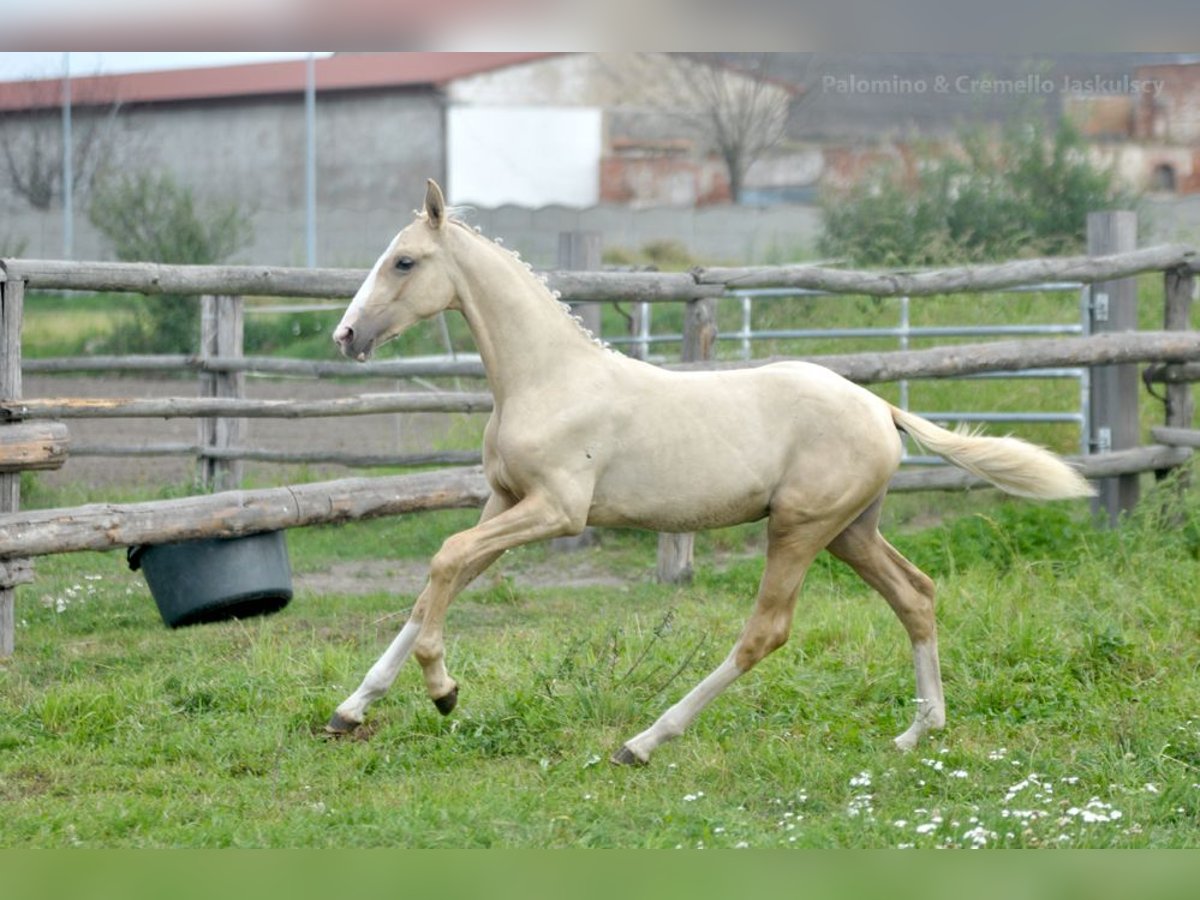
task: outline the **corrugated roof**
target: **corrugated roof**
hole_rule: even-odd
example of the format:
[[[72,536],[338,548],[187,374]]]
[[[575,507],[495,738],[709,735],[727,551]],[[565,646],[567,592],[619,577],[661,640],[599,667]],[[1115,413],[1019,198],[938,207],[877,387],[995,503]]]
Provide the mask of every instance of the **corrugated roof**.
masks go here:
[[[123,103],[152,103],[297,93],[305,90],[306,63],[303,59],[266,63],[72,78],[72,99],[77,105]],[[551,53],[445,52],[395,52],[387,53],[345,53],[315,60],[315,83],[318,91],[433,85],[442,85],[459,78],[557,55]],[[0,82],[0,111],[55,107],[61,103],[61,78],[7,82]]]

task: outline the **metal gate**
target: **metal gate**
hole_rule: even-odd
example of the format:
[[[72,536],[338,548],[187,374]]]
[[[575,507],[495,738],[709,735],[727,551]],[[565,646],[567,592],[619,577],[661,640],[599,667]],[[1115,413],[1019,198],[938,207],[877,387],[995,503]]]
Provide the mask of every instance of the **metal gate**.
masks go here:
[[[787,288],[731,290],[716,302],[734,302],[740,305],[741,327],[736,331],[722,331],[717,338],[721,343],[737,343],[741,359],[753,358],[753,342],[772,339],[836,339],[895,338],[898,349],[908,349],[913,338],[1003,337],[1084,335],[1089,332],[1089,291],[1079,282],[1056,282],[1016,287],[990,293],[1024,293],[1035,292],[1074,295],[1078,311],[1078,320],[1070,323],[1026,323],[1007,325],[913,326],[909,318],[914,299],[899,297],[898,320],[892,327],[755,329],[753,323],[755,304],[786,298],[832,296],[826,292]],[[982,373],[962,377],[966,379],[1074,379],[1078,384],[1078,406],[1058,411],[914,411],[931,421],[965,423],[1069,423],[1078,426],[1080,455],[1089,454],[1089,370],[1085,368],[1043,368],[1016,372]],[[639,358],[649,359],[653,345],[682,341],[682,334],[653,334],[651,303],[640,303],[635,334],[627,337],[610,337],[606,340],[613,345],[628,345]],[[916,464],[938,464],[945,462],[939,457],[912,454],[906,447],[904,462]],[[909,411],[909,382],[900,380],[898,406]]]

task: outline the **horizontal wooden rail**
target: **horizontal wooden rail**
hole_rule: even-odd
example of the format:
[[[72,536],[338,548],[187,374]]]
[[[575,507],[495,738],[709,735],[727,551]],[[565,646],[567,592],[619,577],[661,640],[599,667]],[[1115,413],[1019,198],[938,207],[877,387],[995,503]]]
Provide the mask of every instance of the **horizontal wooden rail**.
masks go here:
[[[447,508],[481,507],[490,492],[480,466],[397,476],[343,479],[288,487],[228,492],[178,499],[128,504],[92,504],[80,507],[0,514],[0,560],[210,537],[233,537],[264,531]],[[1070,459],[1086,477],[1097,478],[1170,467],[1188,460],[1190,449],[1152,445],[1108,454]],[[940,468],[901,471],[893,478],[890,489],[897,492],[921,490],[956,490],[987,485],[960,469]]]
[[[148,294],[290,296],[330,298],[347,298],[353,296],[369,272],[365,269],[313,269],[290,267],[182,265],[147,263],[21,259],[0,260],[0,268],[9,280],[23,280],[29,289],[73,290]]]
[[[1169,363],[1157,363],[1147,367],[1142,376],[1143,380],[1146,384],[1163,383],[1172,385],[1177,384],[1188,384],[1200,381],[1200,363],[1173,364]]]
[[[62,467],[68,456],[70,441],[67,426],[61,422],[13,423],[0,428],[0,473],[9,473],[33,470],[54,470]]]
[[[232,398],[56,398],[9,400],[0,401],[0,421],[32,419],[229,417],[234,418],[279,418],[288,419],[398,413],[465,413],[486,412],[492,409],[492,396],[486,393],[384,393],[329,400],[296,401],[284,400],[256,400]]]
[[[1200,363],[1179,364],[1184,359],[1200,359],[1193,349],[1196,339],[1193,332],[1139,332],[1078,337],[1007,340],[918,350],[797,357],[770,357],[757,359],[665,364],[664,368],[678,370],[746,368],[799,358],[820,363],[861,384],[905,378],[942,377],[992,370],[1013,371],[1042,367],[1097,365],[1132,361],[1173,360],[1149,367],[1145,376],[1148,381],[1174,383],[1200,380]],[[55,373],[97,371],[180,371],[240,372],[336,378],[353,376],[401,378],[426,377],[484,377],[483,364],[476,360],[445,361],[393,360],[363,363],[312,361],[259,357],[203,359],[185,355],[56,358],[25,360],[23,370],[28,373]]]
[[[23,360],[22,371],[31,374],[54,374],[80,372],[237,372],[322,378],[365,377],[395,378],[436,377],[482,377],[486,374],[479,359],[446,360],[399,359],[374,361],[363,363],[252,356],[246,357],[205,357],[177,354],[153,355],[60,357]]]
[[[93,504],[71,508],[0,514],[0,559],[35,556],[212,537],[231,537],[300,526],[346,522],[359,519],[439,509],[481,507],[490,491],[479,466],[379,478],[353,478],[268,489],[226,492],[178,499],[128,504]]]
[[[1122,363],[1161,361],[1178,362],[1200,359],[1200,332],[1154,331],[1113,333],[1082,337],[1009,340],[938,347],[927,349],[817,356],[802,358],[826,367],[861,385],[905,379],[955,377],[990,371],[1021,371],[1030,369],[1103,365]],[[664,367],[673,370],[730,369],[761,366],[796,358],[789,357],[771,357],[762,359],[669,364]]]
[[[1152,438],[1159,443],[1174,447],[1200,448],[1200,430],[1188,428],[1156,426],[1150,429]]]
[[[731,288],[784,287],[873,296],[914,296],[999,290],[1020,285],[1054,281],[1100,282],[1147,272],[1181,268],[1196,271],[1195,250],[1183,245],[1165,245],[1105,256],[1044,258],[916,272],[880,272],[847,270],[805,265],[739,268],[703,267],[688,273],[545,271],[548,287],[558,291],[565,302],[604,301],[677,302],[718,295]],[[250,266],[200,266],[135,263],[12,259],[0,260],[0,279],[21,279],[31,288],[191,295],[218,294],[347,298],[353,295],[368,273],[366,269],[315,269]]]
[[[1196,258],[1193,249],[1182,245],[1165,245],[1105,256],[1093,257],[1083,256],[1021,260],[989,265],[976,265],[910,273],[853,271],[812,266],[798,266],[735,268],[713,267],[696,270],[697,280],[703,284],[719,284],[727,288],[785,287],[885,297],[984,292],[1024,285],[1059,281],[1088,283],[1118,279],[1150,271],[1161,271],[1192,265]]]
[[[481,461],[481,451],[434,451],[426,453],[355,453],[335,451],[273,450],[255,448],[233,447],[222,448],[180,443],[130,445],[102,444],[76,444],[71,447],[71,457],[120,458],[187,457],[299,464],[335,464],[353,467],[408,467],[478,465]]]
[[[22,279],[30,289],[126,292],[148,294],[278,296],[346,299],[352,297],[368,274],[368,269],[319,269],[249,266],[212,266],[18,259],[0,260],[0,272],[10,280]],[[549,289],[559,292],[564,302],[598,301],[675,302],[722,294],[721,285],[699,286],[691,273],[544,271]]]

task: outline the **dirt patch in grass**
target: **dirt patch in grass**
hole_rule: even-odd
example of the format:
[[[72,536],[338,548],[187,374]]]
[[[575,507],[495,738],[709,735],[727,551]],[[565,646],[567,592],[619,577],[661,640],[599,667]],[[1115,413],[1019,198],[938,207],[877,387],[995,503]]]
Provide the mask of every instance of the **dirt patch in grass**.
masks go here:
[[[609,571],[599,554],[582,551],[550,554],[545,560],[518,563],[502,560],[486,571],[468,588],[466,593],[493,590],[506,583],[515,590],[551,587],[620,587],[629,585],[629,577]],[[293,581],[297,594],[356,596],[377,593],[391,593],[415,598],[424,586],[428,572],[428,560],[359,560],[354,562],[337,563],[321,571],[294,574]],[[653,572],[646,572],[646,578],[652,577]]]

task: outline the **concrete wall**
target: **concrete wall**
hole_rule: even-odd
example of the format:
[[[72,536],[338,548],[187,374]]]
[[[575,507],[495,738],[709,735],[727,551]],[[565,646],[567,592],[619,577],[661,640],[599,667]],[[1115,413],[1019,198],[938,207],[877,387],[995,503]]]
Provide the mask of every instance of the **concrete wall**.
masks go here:
[[[566,231],[593,231],[601,234],[603,247],[634,251],[654,241],[678,241],[696,258],[708,264],[738,264],[794,261],[811,254],[819,229],[819,210],[810,206],[668,208],[632,209],[620,206],[602,206],[580,209],[553,206],[534,210],[506,206],[472,211],[467,218],[489,236],[503,238],[505,245],[517,249],[536,266],[553,267],[557,261],[558,233]]]
[[[783,263],[811,256],[819,228],[819,211],[811,206],[672,208],[634,210],[613,205],[578,209],[551,207],[534,209],[506,206],[493,209],[465,209],[462,216],[489,236],[498,237],[538,267],[555,267],[560,231],[596,231],[603,235],[603,247],[635,251],[653,241],[677,241],[699,260],[711,264]],[[422,190],[396,191],[396,204],[361,210],[322,207],[318,213],[318,264],[324,266],[369,266],[401,227],[409,223],[424,194]],[[304,211],[260,210],[254,217],[256,240],[230,262],[272,265],[304,265]],[[3,245],[7,235],[17,234],[28,241],[22,256],[55,259],[62,257],[62,221],[60,212],[21,215],[18,229],[8,227],[14,220],[0,220],[0,253],[9,252]],[[76,222],[76,259],[112,259],[110,250],[87,222]]]
[[[812,257],[820,228],[820,212],[815,206],[794,206],[631,209],[617,206],[600,206],[584,209],[557,207],[530,209],[511,206],[464,210],[463,216],[489,236],[499,237],[538,267],[556,266],[558,234],[563,231],[596,231],[602,235],[603,247],[634,251],[655,240],[679,241],[696,259],[709,264],[785,263]],[[365,210],[323,207],[319,212],[320,264],[334,266],[367,266],[374,261],[398,229],[409,222],[424,193],[415,184],[395,192],[396,199]],[[237,257],[239,262],[275,265],[303,265],[304,224],[302,211],[260,211],[255,218],[257,241]],[[1147,201],[1141,243],[1180,242],[1200,246],[1200,194],[1188,197]],[[24,255],[36,258],[61,257],[61,215],[56,212],[20,217],[31,239]],[[111,257],[89,226],[76,231],[77,259],[105,259]],[[0,241],[11,231],[9,220],[0,220]]]
[[[302,97],[294,101],[266,98],[210,103],[183,103],[125,108],[118,114],[107,140],[114,171],[166,170],[192,189],[200,204],[237,202],[252,215],[256,239],[234,261],[302,265],[305,258],[305,111]],[[318,264],[354,266],[374,257],[421,201],[426,177],[444,178],[445,159],[443,113],[440,98],[429,92],[361,91],[322,94],[317,110]],[[26,241],[25,256],[57,258],[62,254],[62,210],[38,211],[0,187],[0,245]],[[76,259],[105,259],[111,252],[86,219],[86,193],[79,193],[74,220]]]

